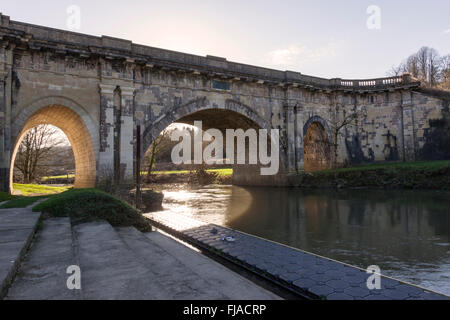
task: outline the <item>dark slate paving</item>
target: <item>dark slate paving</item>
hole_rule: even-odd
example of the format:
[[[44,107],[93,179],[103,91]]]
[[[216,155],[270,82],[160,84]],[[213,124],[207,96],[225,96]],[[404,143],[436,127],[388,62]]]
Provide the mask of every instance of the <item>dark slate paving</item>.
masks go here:
[[[190,242],[217,253],[247,268],[298,292],[316,299],[339,300],[433,300],[450,299],[449,297],[421,288],[383,276],[381,282],[382,286],[381,290],[368,290],[367,281],[370,275],[364,270],[309,253],[217,225],[209,224],[178,214],[165,212],[160,213],[147,214],[146,217],[179,236]],[[222,239],[230,236],[234,238],[234,242],[223,241]]]

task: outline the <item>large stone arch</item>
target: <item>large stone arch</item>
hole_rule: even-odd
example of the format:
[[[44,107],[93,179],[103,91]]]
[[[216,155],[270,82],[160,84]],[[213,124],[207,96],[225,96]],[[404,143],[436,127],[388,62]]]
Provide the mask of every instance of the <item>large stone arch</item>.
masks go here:
[[[319,116],[312,116],[306,123],[303,129],[304,135],[304,168],[306,172],[310,172],[328,169],[330,169],[332,164],[332,150],[333,136],[327,122]]]
[[[242,129],[245,131],[251,128],[258,130],[263,129],[269,131],[274,129],[270,123],[246,105],[234,100],[225,100],[222,105],[212,104],[205,98],[200,98],[168,111],[158,119],[147,126],[143,134],[143,151],[147,150],[155,138],[159,136],[161,132],[173,123],[178,122],[192,124],[196,120],[206,120],[203,125],[203,130],[214,128],[222,131],[225,129]],[[233,185],[281,185],[281,176],[285,169],[286,156],[280,143],[280,170],[279,174],[272,176],[261,176],[261,165],[233,165]]]
[[[248,120],[248,127],[256,127],[270,131],[272,128],[271,124],[260,116],[249,107],[235,100],[226,100],[223,106],[212,105],[205,97],[202,98],[196,99],[186,104],[177,107],[170,110],[147,126],[143,134],[143,150],[147,150],[153,141],[170,125],[181,120],[186,119],[191,115],[199,114],[197,113],[209,110],[218,112],[223,111],[229,111],[238,115]]]
[[[13,120],[12,130],[12,141],[14,141],[14,149],[11,157],[10,176],[10,190],[13,191],[13,176],[14,164],[19,146],[27,132],[38,125],[45,124],[53,125],[61,129],[67,136],[72,146],[75,158],[76,172],[75,188],[87,188],[94,187],[96,183],[97,165],[96,155],[98,154],[99,139],[98,138],[98,127],[87,112],[73,100],[63,97],[45,97],[47,98],[38,99],[24,108],[20,114]]]

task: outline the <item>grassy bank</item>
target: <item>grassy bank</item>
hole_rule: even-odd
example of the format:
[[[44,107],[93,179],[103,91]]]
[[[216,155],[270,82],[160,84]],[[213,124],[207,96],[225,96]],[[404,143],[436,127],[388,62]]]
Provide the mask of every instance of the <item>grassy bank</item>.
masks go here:
[[[70,190],[52,197],[36,206],[33,210],[37,212],[42,212],[47,214],[51,217],[70,217],[73,223],[76,224],[101,220],[105,220],[115,227],[134,227],[143,232],[147,232],[151,231],[151,225],[139,212],[126,203],[116,198],[111,195],[96,189],[78,189],[76,190]]]
[[[71,189],[71,187],[70,186],[64,187],[55,187],[43,185],[23,184],[14,184],[14,190],[17,191],[22,192],[20,193],[24,196],[39,195],[49,195],[61,193]]]
[[[296,184],[300,183],[301,187],[314,188],[360,188],[364,187],[394,189],[420,189],[443,190],[450,190],[450,161],[433,161],[427,162],[393,163],[377,164],[332,170],[322,171],[306,174],[300,178]]]
[[[74,179],[75,177],[74,173],[69,175],[52,176],[47,177],[43,177],[41,180],[45,182],[45,181],[59,179]]]
[[[145,171],[143,174],[145,182],[152,183],[160,184],[181,183],[197,183],[195,182],[198,178],[202,178],[199,180],[206,180],[208,184],[217,184],[228,185],[232,183],[233,169],[229,168],[225,169],[208,169],[203,172],[186,170],[161,171],[157,171],[153,172],[151,179],[149,181]]]
[[[181,170],[177,171],[156,171],[152,174],[159,175],[187,175],[191,173],[191,171],[187,170]],[[220,176],[232,176],[233,174],[233,169],[210,169],[205,171],[208,173],[212,173],[216,174]],[[146,175],[145,171],[143,174]]]

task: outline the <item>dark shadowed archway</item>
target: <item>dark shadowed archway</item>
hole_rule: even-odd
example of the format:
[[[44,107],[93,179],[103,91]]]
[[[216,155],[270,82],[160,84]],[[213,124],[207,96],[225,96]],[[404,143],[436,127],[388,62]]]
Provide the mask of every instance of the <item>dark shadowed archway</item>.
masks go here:
[[[179,107],[175,110],[167,113],[162,117],[147,127],[143,135],[143,148],[142,153],[146,151],[154,140],[169,126],[174,123],[180,123],[192,125],[197,121],[202,121],[202,130],[215,129],[220,130],[225,137],[226,129],[231,129],[235,130],[242,129],[244,132],[250,129],[254,129],[258,133],[260,129],[265,129],[270,135],[271,125],[248,107],[239,103],[232,101],[226,101],[224,108],[210,107],[200,100],[196,103],[192,103]],[[244,165],[233,165],[234,172],[233,179],[233,184],[244,185],[266,184],[269,185],[273,182],[274,176],[262,176],[260,173],[261,169],[261,165],[254,165],[246,164]],[[247,142],[246,159],[249,160],[248,147],[248,139]],[[270,151],[270,136],[268,135],[268,143]],[[278,159],[282,167],[283,165],[283,159]],[[283,157],[283,153],[279,152],[280,156]]]
[[[304,150],[304,164],[306,172],[311,172],[329,169],[332,167],[331,153],[332,147],[331,139],[325,121],[319,117],[314,117],[309,121],[305,127]]]

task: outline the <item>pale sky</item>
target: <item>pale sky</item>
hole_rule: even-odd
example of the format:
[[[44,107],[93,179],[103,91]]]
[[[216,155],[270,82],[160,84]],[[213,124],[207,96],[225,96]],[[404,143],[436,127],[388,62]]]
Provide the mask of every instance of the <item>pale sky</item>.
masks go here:
[[[450,0],[390,0],[347,0],[343,1],[261,0],[166,0],[162,1],[142,0],[115,1],[109,0],[43,0],[37,1],[16,0],[2,2],[0,11],[15,20],[68,30],[67,21],[69,17],[66,9],[75,4],[81,9],[81,26],[78,32],[94,35],[107,35],[131,40],[135,43],[195,54],[220,56],[232,61],[284,70],[298,71],[304,74],[330,78],[368,78],[385,76],[389,69],[425,45],[435,48],[442,55],[450,54]],[[372,30],[367,27],[367,21],[371,15],[366,11],[371,4],[380,7],[381,30]]]

